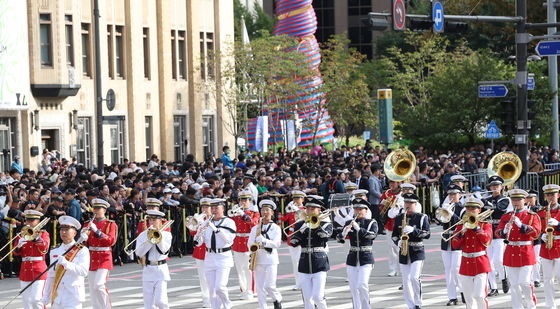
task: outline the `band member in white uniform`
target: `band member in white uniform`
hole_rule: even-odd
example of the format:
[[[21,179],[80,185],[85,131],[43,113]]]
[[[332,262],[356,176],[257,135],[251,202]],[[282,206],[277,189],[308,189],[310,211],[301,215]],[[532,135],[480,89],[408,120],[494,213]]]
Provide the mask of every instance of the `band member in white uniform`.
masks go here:
[[[50,262],[59,264],[50,269],[47,280],[43,298],[43,303],[52,305],[51,309],[82,309],[82,304],[85,300],[85,286],[84,282],[89,270],[90,258],[89,250],[81,244],[87,236],[83,234],[79,241],[80,245],[76,245],[75,237],[82,225],[75,218],[68,216],[60,216],[58,220],[60,231],[61,245],[50,252]],[[62,255],[71,248],[74,248],[65,255]]]
[[[259,249],[254,253],[256,260],[256,267],[254,271],[257,296],[260,309],[267,309],[266,305],[267,295],[271,297],[273,301],[274,309],[282,309],[281,305],[282,297],[276,286],[277,274],[277,270],[279,262],[277,249],[280,247],[281,243],[282,234],[279,226],[272,221],[272,217],[277,206],[272,200],[263,200],[259,202],[261,217],[261,223],[252,228],[250,234],[248,244],[249,249],[256,245]]]
[[[206,245],[206,254],[204,262],[204,268],[209,290],[209,295],[213,309],[230,309],[232,306],[229,296],[227,286],[230,270],[234,265],[231,247],[236,236],[236,229],[235,222],[231,219],[224,216],[225,199],[211,199],[211,206],[213,220],[203,223],[208,226],[203,233],[204,244]]]
[[[304,200],[306,195],[303,191],[295,190],[291,192],[292,200],[286,207],[286,214],[280,219],[284,222],[285,226],[293,225],[287,229],[287,242],[289,245],[291,236],[294,232],[294,228],[293,224],[298,220],[297,215],[298,210],[306,209],[303,205]],[[295,280],[295,284],[292,290],[300,290],[300,285],[298,273],[298,263],[300,258],[301,252],[301,246],[289,246],[288,247],[292,264],[293,272]]]
[[[169,308],[167,290],[167,283],[170,279],[170,275],[166,259],[170,250],[172,241],[172,235],[169,231],[161,230],[162,226],[162,220],[165,215],[164,213],[156,210],[148,210],[146,211],[149,228],[141,233],[138,237],[135,252],[138,256],[146,256],[145,262],[146,264],[143,270],[143,296],[145,309],[162,309]],[[159,230],[159,239],[155,238],[149,239],[151,232],[155,230]]]
[[[202,222],[196,231],[192,231],[190,232],[193,237],[199,234],[194,240],[195,246],[193,250],[192,257],[196,260],[197,272],[201,289],[202,299],[202,308],[208,308],[211,306],[209,296],[208,287],[204,270],[204,263],[206,252],[206,247],[203,240],[201,236],[202,235],[201,230],[204,225],[204,222]],[[204,221],[209,219],[211,215],[210,198],[201,198],[200,200],[201,214],[205,214]]]

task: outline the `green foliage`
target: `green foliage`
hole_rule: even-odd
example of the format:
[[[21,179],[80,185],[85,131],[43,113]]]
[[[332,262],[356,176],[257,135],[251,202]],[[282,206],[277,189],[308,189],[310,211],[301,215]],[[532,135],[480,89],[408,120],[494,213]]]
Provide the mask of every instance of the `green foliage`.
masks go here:
[[[264,9],[256,1],[254,7],[254,12],[249,12],[247,8],[238,0],[234,0],[234,36],[236,41],[242,41],[242,23],[244,20],[250,40],[266,36],[266,33],[272,33],[274,28],[274,19],[264,12]]]

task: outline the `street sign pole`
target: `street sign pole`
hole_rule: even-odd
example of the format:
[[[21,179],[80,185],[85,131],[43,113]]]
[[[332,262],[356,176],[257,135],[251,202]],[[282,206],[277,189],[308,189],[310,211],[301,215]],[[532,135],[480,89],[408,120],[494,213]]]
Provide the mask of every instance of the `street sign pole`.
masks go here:
[[[523,17],[521,21],[516,24],[516,55],[517,71],[516,76],[517,102],[518,117],[517,122],[517,133],[515,141],[518,146],[518,155],[522,162],[523,166],[523,171],[527,171],[528,163],[528,132],[529,134],[527,123],[528,118],[527,95],[527,54],[528,40],[524,38],[527,34],[526,29],[527,7],[527,0],[516,0],[516,16]]]
[[[96,98],[95,107],[96,127],[97,165],[99,175],[104,175],[103,138],[103,117],[102,113],[103,109],[102,78],[101,65],[100,38],[100,24],[99,0],[94,0],[94,16],[95,56],[95,100]]]
[[[550,91],[554,94],[551,100],[552,112],[551,119],[552,117],[551,148],[558,150],[559,148],[559,131],[558,98],[558,79],[557,56],[548,56],[548,65],[549,81]],[[547,0],[547,23],[556,23],[557,15],[556,9],[554,5],[555,0]],[[554,35],[558,29],[556,27],[549,27],[547,30],[548,35]]]

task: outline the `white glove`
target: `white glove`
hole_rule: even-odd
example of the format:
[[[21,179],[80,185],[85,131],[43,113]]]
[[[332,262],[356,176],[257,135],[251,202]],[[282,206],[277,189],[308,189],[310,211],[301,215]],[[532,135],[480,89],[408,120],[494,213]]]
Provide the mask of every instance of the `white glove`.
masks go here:
[[[520,219],[518,218],[520,217],[515,217],[513,221],[513,222],[516,226],[520,228],[522,225],[522,223]]]
[[[360,227],[358,223],[354,221],[353,223],[352,221],[352,226],[355,231],[359,231],[360,229]]]
[[[399,214],[400,210],[399,208],[395,207],[393,207],[388,210],[387,214],[389,218],[394,218]]]
[[[80,237],[77,242],[80,243],[82,243],[88,240],[88,236],[87,233],[82,233],[81,232]]]
[[[541,236],[541,238],[543,242],[547,242],[547,238],[549,238],[546,236],[549,236],[545,233],[544,232]]]
[[[20,238],[18,242],[17,248],[22,248],[27,242],[24,238]]]
[[[264,239],[264,237],[262,236],[258,236],[255,238],[255,242],[258,243],[262,243]]]
[[[308,227],[306,223],[305,223],[300,227],[299,231],[303,233],[304,232],[305,232]]]
[[[400,249],[402,242],[402,240],[398,240],[397,244],[397,248],[398,246]]]
[[[503,230],[503,233],[506,234],[510,232],[512,227],[513,226],[509,223],[507,224],[506,224]]]
[[[403,231],[405,234],[409,234],[414,231],[414,227],[408,225],[404,227]]]
[[[215,232],[217,231],[217,227],[211,222],[209,222],[208,225],[208,227],[214,231]]]
[[[89,227],[91,231],[95,233],[98,229],[94,222],[90,222],[90,223]]]
[[[60,255],[62,256],[59,256],[58,260],[58,264],[62,266],[66,266],[69,262],[68,261],[64,256],[65,255]]]
[[[548,225],[556,227],[557,225],[558,227],[559,222],[558,220],[554,218],[550,218],[547,223]]]

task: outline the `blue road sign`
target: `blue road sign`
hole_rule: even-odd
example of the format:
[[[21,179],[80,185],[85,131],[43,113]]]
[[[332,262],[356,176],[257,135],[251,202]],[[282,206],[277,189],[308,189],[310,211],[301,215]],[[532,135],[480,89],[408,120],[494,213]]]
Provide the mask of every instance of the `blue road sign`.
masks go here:
[[[537,45],[535,49],[537,54],[540,56],[553,56],[560,55],[560,41],[540,41]]]
[[[434,1],[436,2],[433,2],[432,12],[433,28],[434,32],[438,32],[439,33],[444,32],[444,9],[442,3],[438,1]]]
[[[528,76],[527,85],[527,90],[534,90],[535,88],[535,83],[534,74],[530,73]]]
[[[485,138],[492,139],[496,139],[501,138],[501,133],[494,120],[491,120],[485,133]]]
[[[478,97],[481,98],[489,98],[506,97],[508,90],[506,86],[504,85],[479,85],[478,88]]]

